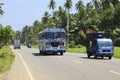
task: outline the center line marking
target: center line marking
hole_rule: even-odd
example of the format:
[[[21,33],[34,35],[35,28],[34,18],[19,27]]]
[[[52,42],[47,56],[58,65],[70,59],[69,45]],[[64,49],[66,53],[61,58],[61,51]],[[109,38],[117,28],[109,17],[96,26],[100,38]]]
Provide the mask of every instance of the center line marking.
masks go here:
[[[113,71],[111,70],[110,72],[117,75],[120,75],[120,73],[119,72]]]

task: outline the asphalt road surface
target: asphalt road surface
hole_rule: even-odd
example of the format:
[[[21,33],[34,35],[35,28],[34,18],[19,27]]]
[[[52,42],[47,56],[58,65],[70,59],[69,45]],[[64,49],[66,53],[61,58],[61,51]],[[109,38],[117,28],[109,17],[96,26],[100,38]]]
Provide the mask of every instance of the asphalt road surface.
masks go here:
[[[101,58],[96,59],[90,58],[92,59],[88,59],[86,54],[75,54],[66,52],[63,56],[59,55],[52,55],[54,54],[46,55],[40,55],[38,49],[28,48],[24,46],[22,46],[21,49],[15,49],[14,52],[19,56],[23,63],[25,67],[27,73],[29,77],[29,80],[120,80],[120,60],[118,59],[114,59],[114,58],[110,60],[108,58],[100,59]]]

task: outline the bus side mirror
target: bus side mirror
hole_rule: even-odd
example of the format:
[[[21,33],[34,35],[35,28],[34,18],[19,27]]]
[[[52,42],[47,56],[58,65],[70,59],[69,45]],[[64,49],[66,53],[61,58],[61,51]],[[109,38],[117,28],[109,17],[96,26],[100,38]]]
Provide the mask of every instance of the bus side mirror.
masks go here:
[[[42,38],[44,38],[44,35],[42,35]]]
[[[68,35],[66,35],[66,38],[68,38]]]

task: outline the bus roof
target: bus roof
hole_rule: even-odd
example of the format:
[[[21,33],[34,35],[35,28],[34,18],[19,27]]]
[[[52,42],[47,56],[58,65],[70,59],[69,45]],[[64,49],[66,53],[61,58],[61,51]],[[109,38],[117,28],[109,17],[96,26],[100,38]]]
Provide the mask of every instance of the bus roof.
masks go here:
[[[44,29],[44,32],[64,32],[66,31],[62,28],[48,28]]]

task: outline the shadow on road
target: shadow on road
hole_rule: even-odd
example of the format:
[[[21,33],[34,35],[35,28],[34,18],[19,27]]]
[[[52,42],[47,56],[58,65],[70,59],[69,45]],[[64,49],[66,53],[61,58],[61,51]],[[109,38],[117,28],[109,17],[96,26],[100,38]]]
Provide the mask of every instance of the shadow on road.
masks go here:
[[[108,58],[104,57],[103,59],[99,57],[95,59],[94,57],[89,57],[91,58],[85,57],[78,57],[80,58],[90,60],[88,59],[95,60],[110,60]]]
[[[39,53],[31,53],[35,56],[41,56],[41,54]]]
[[[35,53],[31,53],[35,56],[60,56],[62,55],[52,53],[46,54]]]

